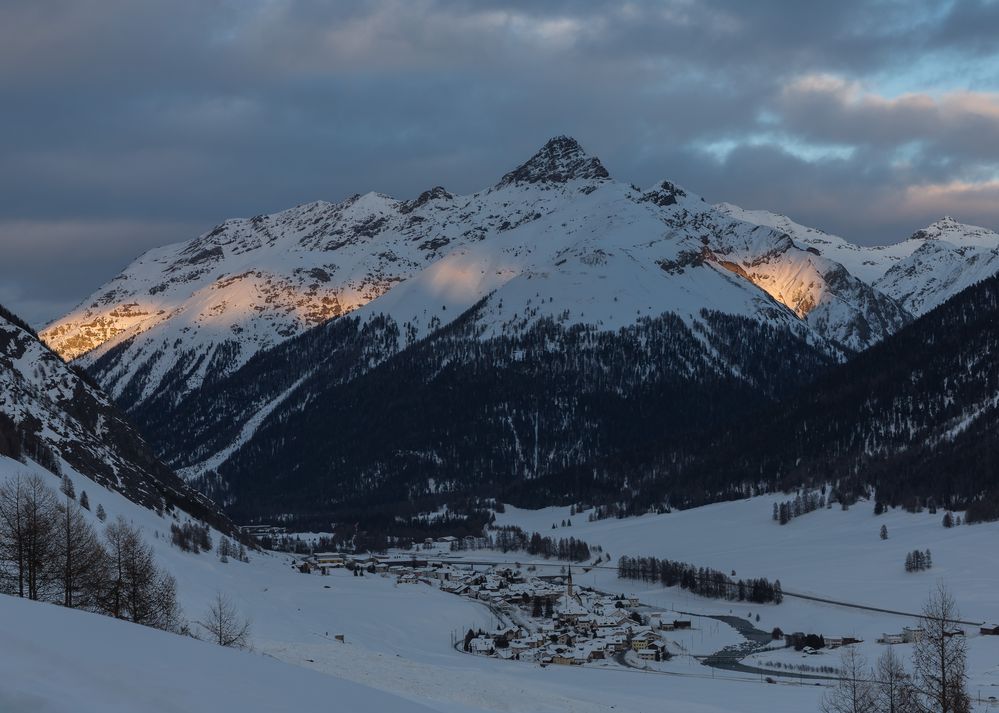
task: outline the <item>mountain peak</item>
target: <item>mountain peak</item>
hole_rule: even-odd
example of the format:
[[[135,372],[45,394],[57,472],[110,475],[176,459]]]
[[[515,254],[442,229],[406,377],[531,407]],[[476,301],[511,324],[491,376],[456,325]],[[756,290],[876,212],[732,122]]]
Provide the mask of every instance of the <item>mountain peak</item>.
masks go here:
[[[933,222],[926,227],[916,231],[910,238],[910,240],[921,240],[923,241],[937,239],[941,238],[943,233],[964,226],[949,215],[946,215],[941,218]]]
[[[572,180],[606,179],[610,176],[598,158],[588,155],[576,140],[563,134],[551,139],[526,162],[503,177],[499,185],[503,186],[518,183],[563,183]]]

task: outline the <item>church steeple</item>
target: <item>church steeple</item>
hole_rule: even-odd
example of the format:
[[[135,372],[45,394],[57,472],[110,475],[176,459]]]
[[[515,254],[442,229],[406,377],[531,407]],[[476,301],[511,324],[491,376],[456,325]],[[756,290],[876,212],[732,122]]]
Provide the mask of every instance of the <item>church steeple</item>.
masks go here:
[[[573,597],[573,583],[571,569],[571,564],[568,569],[567,588],[567,598],[570,599]]]

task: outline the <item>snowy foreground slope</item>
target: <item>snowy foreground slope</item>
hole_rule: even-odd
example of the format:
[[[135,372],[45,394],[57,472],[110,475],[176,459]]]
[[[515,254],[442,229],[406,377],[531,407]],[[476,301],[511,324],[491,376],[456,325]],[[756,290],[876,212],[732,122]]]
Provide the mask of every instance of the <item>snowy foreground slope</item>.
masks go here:
[[[93,614],[0,595],[0,640],[4,641],[0,659],[0,709],[6,713],[74,713],[88,711],[122,711],[160,713],[203,710],[238,711],[245,713],[278,713],[289,710],[328,710],[334,703],[337,710],[394,713],[431,710],[413,702],[362,685],[302,669],[256,654],[241,652]]]
[[[690,662],[678,662],[675,675],[649,675],[611,668],[541,667],[471,656],[453,649],[451,639],[472,627],[492,628],[495,619],[483,605],[424,585],[397,585],[394,578],[377,576],[353,577],[343,569],[328,577],[302,575],[291,569],[289,557],[252,552],[250,563],[220,563],[214,553],[186,554],[168,544],[169,517],[163,518],[67,469],[78,493],[86,489],[92,506],[103,505],[111,520],[120,515],[139,527],[154,549],[158,562],[176,576],[183,612],[195,631],[211,597],[219,590],[232,598],[241,613],[252,618],[252,653],[240,653],[91,614],[0,596],[0,711],[127,711],[131,713],[200,710],[281,711],[289,709],[355,711],[435,710],[447,713],[490,711],[680,713],[755,713],[815,710],[820,691],[811,686],[770,686],[755,680],[711,678],[710,671]],[[36,466],[0,458],[0,477],[41,470]],[[734,634],[718,631],[714,637],[726,643]],[[287,662],[313,671],[288,668]]]

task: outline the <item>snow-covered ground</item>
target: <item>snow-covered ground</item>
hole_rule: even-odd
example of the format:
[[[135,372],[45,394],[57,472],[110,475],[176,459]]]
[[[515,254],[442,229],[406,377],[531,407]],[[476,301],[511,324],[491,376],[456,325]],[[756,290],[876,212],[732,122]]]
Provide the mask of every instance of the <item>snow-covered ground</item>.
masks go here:
[[[103,713],[176,713],[180,711],[240,711],[244,713],[279,713],[289,710],[328,710],[335,704],[339,710],[403,713],[430,710],[402,698],[348,681],[319,674],[260,655],[241,652],[93,614],[0,595],[0,711],[7,713],[78,713],[96,711]]]
[[[320,709],[314,702],[326,700],[344,710],[423,710],[419,706],[447,713],[490,711],[595,711],[735,713],[815,710],[821,691],[813,686],[768,685],[752,677],[713,678],[711,671],[688,659],[677,659],[674,675],[623,670],[612,665],[589,667],[540,666],[473,656],[453,649],[451,640],[471,627],[492,628],[495,621],[487,607],[425,585],[397,585],[394,578],[370,575],[355,578],[342,569],[327,577],[301,574],[291,568],[289,556],[251,553],[251,563],[221,563],[214,553],[186,554],[168,544],[169,521],[74,473],[76,493],[86,490],[93,509],[102,504],[111,520],[120,515],[141,528],[154,548],[158,562],[176,576],[183,612],[194,627],[217,590],[227,594],[252,621],[252,653],[240,653],[98,616],[0,596],[0,692],[0,710],[148,711],[200,709],[202,703],[219,701],[218,710],[277,711],[293,700],[302,710]],[[732,631],[709,620],[703,629],[690,634],[694,645],[702,635],[713,644],[732,640]],[[0,457],[0,477],[41,469]],[[293,670],[273,658],[326,674],[321,676]]]
[[[939,579],[946,582],[956,599],[963,619],[972,622],[999,622],[999,523],[942,528],[943,512],[911,514],[897,508],[875,517],[872,503],[860,502],[845,512],[837,505],[800,516],[782,527],[771,519],[773,502],[787,500],[789,496],[777,494],[665,514],[588,522],[588,513],[569,514],[569,508],[554,507],[531,511],[509,507],[497,516],[497,525],[512,524],[556,538],[574,537],[604,548],[614,565],[621,555],[656,556],[737,573],[737,577],[779,579],[785,591],[909,613],[918,613],[929,592]],[[778,626],[785,632],[802,631],[832,637],[852,636],[864,640],[860,649],[872,661],[883,651],[876,641],[883,633],[899,633],[903,626],[914,626],[913,618],[787,597],[781,605],[763,605],[705,599],[676,588],[665,589],[655,584],[618,579],[612,566],[575,576],[579,584],[640,596],[641,601],[677,610],[751,617],[754,625],[766,631]],[[999,696],[999,637],[979,637],[977,627],[967,625],[971,693]],[[818,666],[838,664],[835,652],[802,658],[802,654],[764,652],[746,662],[758,665],[770,661]],[[904,568],[905,554],[915,549],[932,551],[933,567],[927,571],[908,574]],[[900,644],[895,653],[908,660],[912,647]],[[880,525],[887,526],[888,540],[879,539]],[[571,520],[572,526],[561,527],[562,520]]]
[[[44,710],[42,700],[53,710],[186,710],[185,702],[231,693],[234,710],[281,710],[282,692],[295,691],[295,700],[370,700],[373,710],[418,709],[417,704],[439,711],[799,711],[816,710],[822,689],[814,685],[766,684],[757,676],[709,669],[686,655],[656,666],[658,673],[623,670],[611,661],[586,667],[542,666],[469,655],[454,649],[451,642],[470,627],[495,628],[495,618],[484,605],[425,585],[397,585],[393,576],[354,577],[342,569],[327,577],[297,573],[289,556],[251,552],[251,563],[221,562],[214,553],[186,554],[169,544],[169,521],[74,473],[77,494],[86,489],[93,509],[102,504],[111,519],[121,515],[143,529],[159,562],[176,576],[183,612],[195,629],[214,593],[226,593],[252,621],[252,653],[239,653],[87,614],[0,597],[0,679],[20,682],[1,687],[0,710]],[[904,611],[917,612],[931,585],[944,577],[955,593],[964,618],[975,621],[999,620],[996,524],[942,528],[939,515],[890,512],[875,518],[868,503],[805,514],[782,527],[771,521],[772,496],[662,515],[588,522],[586,512],[571,516],[573,526],[550,528],[570,516],[564,507],[525,512],[509,506],[498,521],[556,537],[577,537],[602,546],[614,562],[623,554],[661,556],[737,572],[737,576],[779,578],[786,590]],[[645,603],[685,612],[742,616],[766,631],[773,627],[865,639],[861,650],[873,660],[882,648],[874,639],[912,623],[904,617],[787,598],[780,606],[710,600],[651,584],[617,579],[613,566],[582,572],[573,567],[577,585],[635,594]],[[694,618],[694,629],[671,634],[674,650],[704,656],[741,640],[730,626],[711,618]],[[969,636],[971,692],[985,697],[999,691],[999,638]],[[766,668],[770,664],[837,665],[834,652],[811,657],[776,649],[758,654],[746,662]],[[911,575],[903,570],[904,553],[916,548],[933,551],[934,568]],[[528,561],[524,554],[471,551],[461,557]],[[0,458],[0,477],[40,469]],[[78,667],[53,673],[50,662],[80,659]],[[93,702],[93,707],[68,708],[67,700]],[[273,658],[327,675],[292,670]],[[889,539],[879,540],[880,525],[888,526]],[[899,646],[897,652],[908,658],[908,646]]]

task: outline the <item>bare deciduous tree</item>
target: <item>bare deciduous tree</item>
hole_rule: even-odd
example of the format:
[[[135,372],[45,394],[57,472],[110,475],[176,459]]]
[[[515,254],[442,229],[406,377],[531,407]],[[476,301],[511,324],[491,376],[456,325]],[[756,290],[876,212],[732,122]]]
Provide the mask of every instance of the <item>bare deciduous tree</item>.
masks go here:
[[[901,660],[896,656],[892,647],[887,647],[876,663],[874,674],[875,684],[874,696],[875,708],[879,713],[914,713],[918,712],[912,681]]]
[[[26,593],[26,566],[22,504],[23,480],[19,474],[16,478],[0,485],[0,573],[5,590],[23,598]]]
[[[54,577],[62,593],[62,603],[68,607],[90,607],[96,604],[99,592],[107,578],[107,556],[94,531],[87,522],[79,505],[68,497],[58,508],[59,516],[54,526],[57,534],[54,552],[55,560],[53,570]]]
[[[54,522],[56,510],[56,502],[53,492],[39,475],[32,474],[25,476],[19,476],[0,487],[0,560],[5,580],[16,581],[16,586],[6,587],[19,596],[37,600],[43,598],[51,583],[52,554],[55,543]]]
[[[852,647],[847,647],[842,651],[840,677],[836,684],[825,692],[820,704],[821,713],[875,713],[874,691],[870,679],[871,674],[863,657]]]
[[[211,636],[211,640],[221,646],[241,648],[246,648],[249,643],[250,620],[241,617],[232,601],[221,592],[217,593],[210,606],[205,620],[199,624],[208,631]]]
[[[110,615],[157,628],[175,631],[179,625],[179,615],[176,597],[176,583],[172,576],[159,570],[155,565],[151,548],[142,540],[140,533],[121,517],[106,528],[106,534],[109,565],[108,585],[103,598],[105,611]]]
[[[966,713],[971,705],[965,689],[966,679],[966,644],[963,636],[950,635],[959,615],[955,600],[944,582],[937,582],[922,610],[921,625],[925,634],[915,643],[913,656],[917,685],[924,709],[940,713]]]

